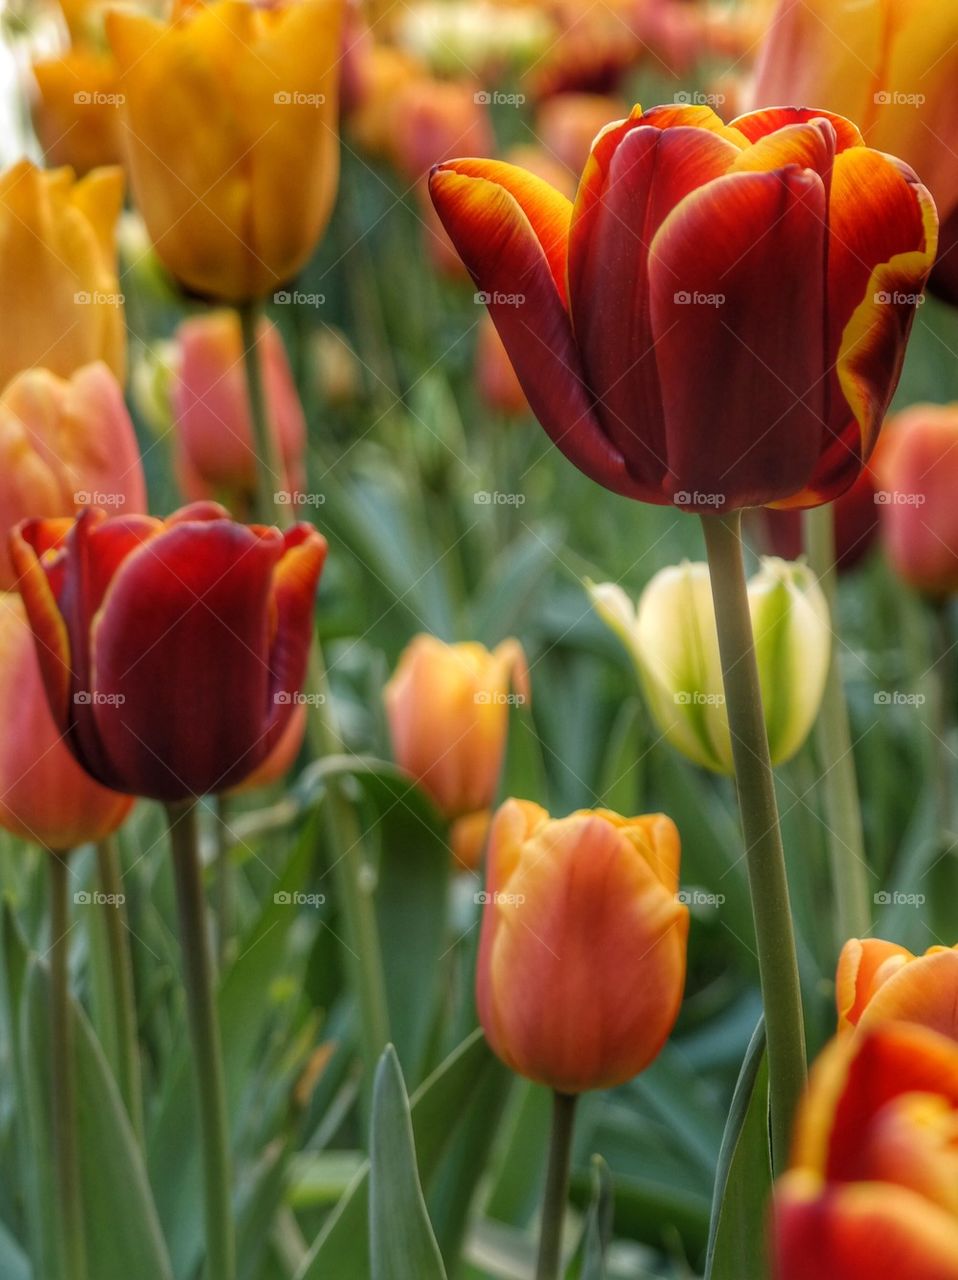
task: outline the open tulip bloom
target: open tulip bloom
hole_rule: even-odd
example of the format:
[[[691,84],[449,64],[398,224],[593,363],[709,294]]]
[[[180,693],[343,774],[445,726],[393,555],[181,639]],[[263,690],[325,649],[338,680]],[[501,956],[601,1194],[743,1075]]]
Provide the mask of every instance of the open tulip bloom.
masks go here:
[[[531,173],[495,160],[459,159],[435,167],[430,188],[442,221],[488,305],[533,411],[552,440],[578,468],[613,492],[705,513],[775,503],[809,507],[830,500],[852,484],[870,453],[899,376],[907,335],[936,250],[937,218],[932,199],[907,164],[865,147],[856,126],[837,115],[792,107],[753,112],[725,125],[708,106],[660,106],[608,125],[596,138],[573,202]]]

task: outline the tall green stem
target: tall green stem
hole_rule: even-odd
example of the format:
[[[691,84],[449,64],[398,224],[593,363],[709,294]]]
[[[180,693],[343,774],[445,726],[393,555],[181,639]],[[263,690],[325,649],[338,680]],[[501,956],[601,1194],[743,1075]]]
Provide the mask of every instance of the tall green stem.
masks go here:
[[[230,855],[232,844],[229,823],[229,798],[221,793],[215,797],[214,808],[216,859],[215,870],[216,896],[216,935],[218,964],[221,969],[226,962],[233,930],[234,902],[235,895],[234,871]]]
[[[244,366],[247,385],[256,465],[255,518],[262,523],[288,525],[292,515],[290,505],[279,503],[276,496],[285,484],[285,470],[279,455],[278,443],[269,425],[269,413],[262,370],[261,354],[258,341],[258,329],[261,312],[260,304],[256,300],[239,305]]]
[[[74,1029],[69,993],[69,873],[65,855],[51,851],[49,855],[50,881],[51,1071],[52,1091],[51,1102],[55,1165],[59,1215],[61,1264],[64,1280],[84,1280],[87,1274],[77,1139],[76,1075]]]
[[[110,964],[110,981],[118,1052],[119,1084],[134,1133],[142,1145],[144,1140],[142,1088],[132,961],[122,888],[122,876],[119,852],[115,836],[110,836],[97,845],[98,878],[103,892],[111,900],[106,907],[106,930]]]
[[[737,512],[702,517],[708,556],[751,897],[767,1036],[773,1164],[778,1172],[787,1159],[794,1113],[806,1079],[804,1024],[796,950],[785,863],[748,601],[741,537],[741,514]]]
[[[216,1006],[213,987],[211,958],[197,838],[196,802],[186,801],[168,805],[168,815],[183,963],[183,975],[194,1064],[195,1088],[203,1158],[206,1235],[206,1280],[235,1280],[236,1270],[231,1195],[231,1165],[225,1085]]]
[[[548,1168],[544,1193],[536,1280],[558,1280],[561,1264],[562,1234],[570,1176],[572,1145],[577,1096],[554,1092],[553,1097],[553,1108]]]
[[[838,628],[833,505],[825,505],[805,512],[805,541],[810,565],[818,578],[829,605],[832,629],[831,657],[822,706],[816,729],[821,774],[820,785],[826,822],[831,878],[835,896],[835,923],[839,948],[849,937],[866,937],[872,924],[871,897],[860,804],[848,713],[839,661],[840,639]]]

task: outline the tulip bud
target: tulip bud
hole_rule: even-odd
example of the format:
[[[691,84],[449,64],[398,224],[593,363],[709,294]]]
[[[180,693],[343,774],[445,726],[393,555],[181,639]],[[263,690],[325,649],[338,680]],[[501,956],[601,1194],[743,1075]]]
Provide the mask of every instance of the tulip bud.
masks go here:
[[[921,956],[915,956],[905,948],[878,938],[849,939],[842,949],[836,973],[836,997],[839,1031],[846,1031],[854,1027],[869,1028],[881,1022],[900,1020],[919,1023],[958,1041],[958,947],[933,946]]]
[[[67,380],[38,367],[14,377],[0,397],[0,589],[11,589],[15,579],[6,542],[7,532],[25,518],[71,516],[81,507],[96,506],[124,514],[143,513],[147,503],[145,480],[134,431],[117,381],[105,364],[98,362],[80,369]]]
[[[686,563],[659,571],[646,586],[636,608],[621,589],[613,584],[587,585],[594,606],[627,647],[636,663],[652,716],[667,739],[692,761],[715,771],[731,775],[734,769],[709,572],[706,563]],[[830,619],[826,599],[808,566],[766,557],[747,587],[772,763],[784,763],[799,750],[815,721],[823,695],[830,657]]]
[[[689,913],[677,895],[680,846],[676,825],[664,814],[627,818],[605,810],[580,811],[558,821],[533,802],[510,799],[497,811],[492,825],[477,974],[477,1001],[480,1020],[492,1048],[512,1070],[565,1094],[620,1085],[646,1067],[658,1055],[677,1018],[684,986]]]
[[[453,850],[470,867],[479,862],[483,840],[483,820],[495,799],[507,738],[510,703],[529,699],[526,659],[517,640],[505,640],[492,653],[479,643],[446,644],[432,635],[420,634],[406,647],[383,694],[396,763],[421,784],[446,819],[454,821]]]
[[[955,501],[955,488],[958,477],[958,404],[945,405],[915,405],[891,418],[872,465],[879,481],[875,501],[879,505],[882,538],[895,571],[910,585],[933,596],[945,596],[958,590],[958,506]]]
[[[102,840],[121,825],[134,802],[130,797],[102,787],[74,760],[51,716],[35,652],[33,638],[19,595],[0,593],[0,705],[3,709],[4,732],[0,739],[0,825],[18,837],[63,853],[83,843]]]
[[[257,473],[247,386],[243,366],[243,346],[239,319],[235,311],[207,312],[182,322],[176,334],[179,357],[170,391],[176,437],[176,469],[182,492],[189,501],[215,499],[225,501],[239,515],[245,514],[256,491]],[[300,492],[304,486],[305,418],[281,339],[276,328],[263,319],[258,330],[257,355],[260,360],[271,429],[285,466],[285,477],[277,478],[276,487],[292,494]]]

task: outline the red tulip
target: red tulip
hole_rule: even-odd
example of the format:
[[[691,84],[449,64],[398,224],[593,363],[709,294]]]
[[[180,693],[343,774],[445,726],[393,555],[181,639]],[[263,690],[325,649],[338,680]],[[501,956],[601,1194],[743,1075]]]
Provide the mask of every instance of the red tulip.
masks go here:
[[[104,839],[126,819],[134,800],[102,787],[78,764],[60,738],[60,733],[53,721],[43,686],[33,639],[19,595],[0,593],[0,709],[5,727],[0,740],[0,825],[15,835],[62,853],[86,842]]]
[[[958,1045],[925,1027],[888,1022],[861,1035],[838,1037],[816,1063],[798,1123],[790,1171],[777,1184],[774,1213],[774,1280],[958,1280]]]
[[[856,128],[838,115],[789,108],[755,112],[725,126],[708,107],[658,107],[607,127],[595,141],[574,204],[548,185],[517,168],[493,160],[461,159],[438,165],[430,178],[434,202],[478,288],[482,290],[533,410],[557,446],[584,472],[611,490],[646,501],[711,512],[772,503],[809,506],[828,500],[852,485],[870,453],[900,372],[906,339],[935,252],[937,221],[932,200],[907,165],[865,147]]]
[[[849,570],[859,563],[875,543],[879,530],[879,506],[876,502],[876,479],[871,468],[866,466],[852,486],[836,499],[834,507],[834,527],[836,562],[839,571]],[[797,559],[805,550],[801,511],[764,508],[761,512],[763,531],[770,553],[789,560]]]
[[[234,787],[260,766],[279,742],[294,711],[307,660],[315,590],[325,556],[326,542],[312,527],[300,524],[283,534],[276,528],[236,525],[214,504],[195,504],[164,521],[147,517],[109,517],[90,509],[75,520],[28,520],[12,534],[12,556],[32,628],[53,718],[79,762],[105,786],[171,802]]]

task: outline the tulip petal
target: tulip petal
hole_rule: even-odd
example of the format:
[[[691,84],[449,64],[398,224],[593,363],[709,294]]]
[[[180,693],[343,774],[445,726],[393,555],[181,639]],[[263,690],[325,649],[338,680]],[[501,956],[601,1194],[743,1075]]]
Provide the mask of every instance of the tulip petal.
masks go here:
[[[69,724],[72,677],[72,665],[69,636],[48,571],[43,562],[63,540],[73,521],[65,519],[27,521],[15,528],[10,534],[10,554],[17,580],[16,585],[20,592],[34,637],[40,669],[54,721],[61,732],[65,732]]]
[[[824,406],[822,328],[825,269],[825,191],[818,174],[790,167],[778,172],[729,174],[690,194],[664,222],[653,240],[649,266],[651,313],[665,417],[669,471],[666,490],[689,509],[718,510],[766,503],[792,494],[806,485],[819,456]]]
[[[648,249],[665,216],[690,192],[726,172],[740,153],[715,132],[679,126],[665,130],[629,122],[598,139],[579,188],[569,239],[569,289],[574,331],[588,385],[596,399],[596,411],[608,435],[622,451],[636,480],[657,491],[668,466],[665,455],[665,433],[648,300]]]
[[[876,1182],[841,1186],[822,1191],[818,1179],[799,1170],[786,1175],[778,1185],[774,1214],[775,1280],[905,1280],[958,1280],[958,1227],[954,1218],[906,1188]]]
[[[887,1021],[903,1020],[918,1023],[958,1042],[958,949],[941,949],[909,961],[887,977],[868,1002],[861,1014],[858,1025],[863,1030]]]
[[[280,739],[296,706],[292,696],[299,692],[304,681],[312,637],[312,623],[317,586],[327,553],[327,541],[310,525],[301,522],[284,535],[284,553],[274,572],[275,629],[272,636],[269,655],[272,716],[269,731],[270,748]]]
[[[114,576],[91,630],[91,664],[96,732],[112,777],[124,779],[125,789],[160,800],[177,800],[236,785],[268,755],[267,729],[271,715],[268,634],[273,572],[282,554],[283,540],[277,529],[258,531],[226,521],[193,521],[176,523],[130,554]]]
[[[738,147],[744,146],[746,141],[744,134],[733,124],[728,126],[713,109],[706,105],[695,105],[675,104],[673,105],[659,105],[643,112],[638,107],[634,110],[630,119],[634,124],[648,125],[664,130],[680,126],[686,126],[716,134]]]
[[[791,165],[812,169],[820,175],[828,188],[837,146],[835,129],[827,119],[817,118],[809,122],[785,125],[774,133],[761,137],[751,146],[739,152],[731,168],[732,172],[771,171]]]
[[[544,183],[518,170],[507,177],[509,188],[499,180],[507,166],[476,160],[439,165],[430,176],[430,192],[445,227],[479,289],[487,295],[487,305],[535,416],[560,450],[584,473],[611,490],[635,497],[652,497],[632,481],[621,455],[601,431],[585,384],[569,318],[556,278],[558,246],[557,202],[565,199]],[[497,177],[478,176],[489,171]]]
[[[827,120],[833,125],[836,137],[836,151],[840,152],[850,147],[863,146],[863,138],[858,128],[845,116],[832,112],[815,108],[775,107],[762,109],[747,113],[732,121],[730,127],[740,132],[749,142],[754,143],[778,130],[791,126],[812,123],[818,120]]]
[[[836,1000],[839,1031],[857,1024],[866,1005],[874,993],[876,974],[890,960],[910,961],[913,957],[907,949],[896,944],[875,938],[862,940],[855,938],[847,940],[842,949],[836,972]]]

